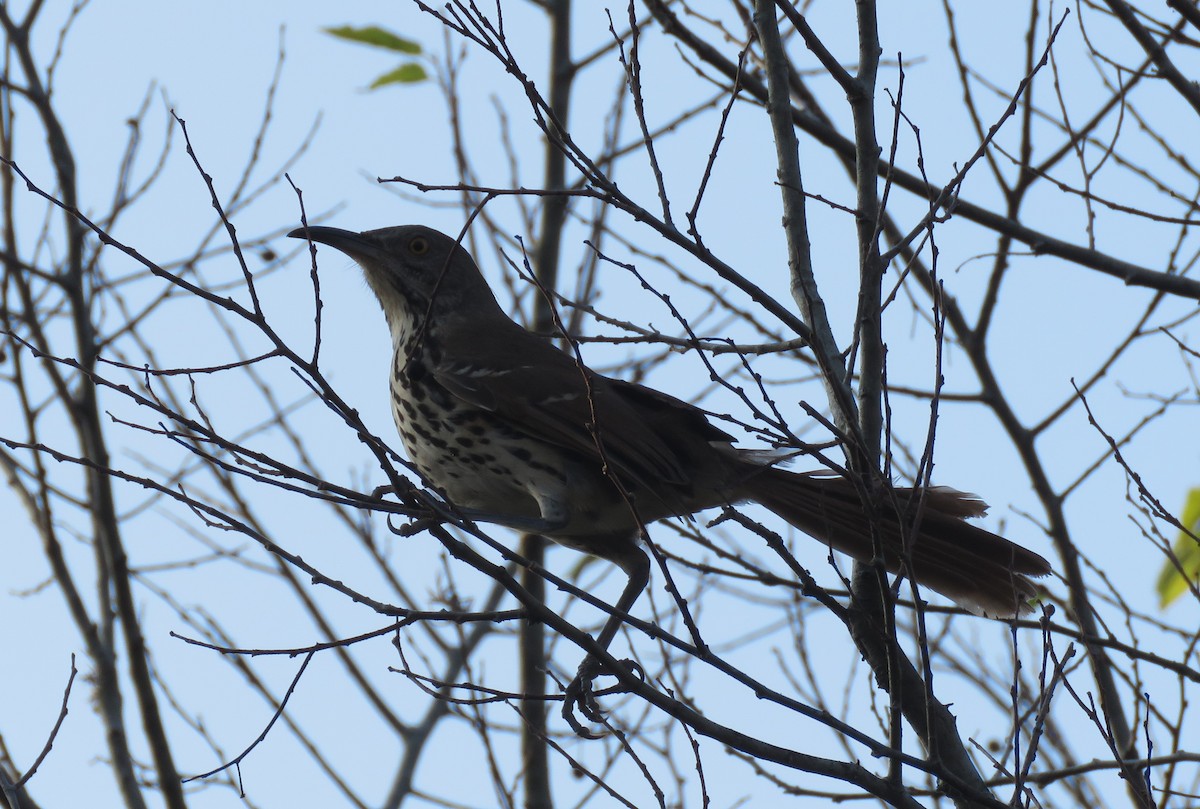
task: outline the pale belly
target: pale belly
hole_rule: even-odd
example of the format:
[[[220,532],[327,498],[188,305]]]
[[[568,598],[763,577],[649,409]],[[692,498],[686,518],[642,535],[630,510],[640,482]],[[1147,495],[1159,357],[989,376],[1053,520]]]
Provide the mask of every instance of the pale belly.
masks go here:
[[[419,472],[455,506],[477,512],[470,515],[476,521],[491,522],[546,535],[563,545],[591,552],[594,546],[585,538],[591,535],[636,534],[639,526],[631,507],[597,469],[593,469],[555,446],[533,441],[487,412],[458,400],[437,385],[414,385],[407,387],[392,386],[392,413],[407,455]],[[660,514],[642,516],[647,522],[659,518]],[[536,526],[530,521],[542,521],[545,525]]]

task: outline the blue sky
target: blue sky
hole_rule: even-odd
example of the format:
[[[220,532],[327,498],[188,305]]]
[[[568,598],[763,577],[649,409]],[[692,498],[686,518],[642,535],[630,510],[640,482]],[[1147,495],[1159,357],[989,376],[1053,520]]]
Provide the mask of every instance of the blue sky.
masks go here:
[[[91,212],[107,205],[132,115],[149,91],[142,173],[170,127],[167,105],[187,122],[193,146],[221,194],[232,188],[252,148],[281,44],[287,53],[255,182],[265,181],[320,121],[310,148],[290,170],[310,214],[333,211],[323,222],[357,230],[418,221],[453,232],[463,223],[453,195],[399,196],[373,178],[400,175],[432,183],[457,183],[441,93],[434,82],[366,93],[371,78],[392,67],[386,56],[323,35],[323,26],[379,23],[440,53],[445,46],[438,24],[409,4],[162,3],[121,0],[86,8],[69,36],[56,79],[55,104],[78,153],[82,205]],[[996,364],[1023,417],[1031,419],[1071,396],[1070,379],[1085,378],[1150,296],[1054,259],[1027,256],[1013,264],[992,341],[1004,344]],[[0,666],[0,691],[28,697],[0,707],[0,725],[18,762],[30,762],[56,712],[70,652],[81,650],[52,587],[25,598],[47,576],[40,553],[16,517],[11,560],[0,597],[0,622],[23,664]],[[758,113],[738,107],[701,218],[709,245],[782,300],[789,299],[769,136]],[[884,9],[885,58],[906,58],[905,110],[919,126],[930,178],[944,182],[975,148],[947,53],[940,11],[931,4]],[[347,258],[322,250],[326,361],[331,378],[376,434],[392,439],[384,382],[391,349],[377,307]],[[946,406],[939,421],[937,481],[980,493],[995,506],[987,524],[1046,554],[1050,545],[1023,512],[1036,512],[1036,501],[1002,432],[980,405]],[[1151,612],[1153,578],[1162,559],[1140,544],[1127,514],[1125,477],[1110,465],[1091,477],[1067,506],[1076,537],[1123,592]],[[215,222],[205,189],[175,133],[162,178],[145,203],[119,223],[113,234],[160,263],[184,257]],[[464,127],[481,182],[504,186],[509,177],[493,101],[506,110],[527,185],[538,181],[541,145],[520,94],[483,54],[471,53],[463,69]],[[241,570],[220,578],[172,580],[183,603],[215,612],[237,627],[246,645],[284,647],[313,641],[309,626],[292,621],[289,603],[258,594],[255,578]],[[368,745],[366,709],[334,698],[341,674],[331,659],[318,658],[300,689],[298,714],[332,744],[338,763],[363,780],[395,760],[395,748]],[[165,643],[157,666],[182,678],[191,668],[198,680],[184,684],[230,752],[253,739],[270,714],[227,669],[193,649]],[[47,806],[115,793],[106,767],[93,760],[102,747],[82,686],[72,698],[72,716],[33,786]],[[1108,431],[1121,435],[1155,405],[1127,394],[1187,388],[1187,369],[1160,337],[1134,349],[1092,396]],[[1181,409],[1147,429],[1129,453],[1165,505],[1179,505],[1195,477],[1195,413]],[[810,208],[816,263],[839,335],[846,339],[855,293],[854,224],[845,214],[814,203]],[[258,805],[337,800],[324,780],[307,772],[294,742],[278,733],[246,765],[247,788]],[[999,9],[971,9],[960,21],[990,79],[1011,89],[1024,73],[1018,47],[1024,21]],[[994,236],[957,219],[938,231],[942,278],[967,309],[980,298]],[[224,356],[205,316],[182,301],[152,326],[163,365],[219,364]],[[286,269],[262,277],[260,290],[273,323],[300,345],[311,339],[311,290],[303,251]],[[1148,266],[1162,267],[1171,229],[1098,211],[1097,247]],[[645,53],[649,109],[662,120],[704,94],[672,49],[659,44]],[[1041,445],[1059,485],[1073,479],[1105,448],[1078,407]],[[928,386],[932,348],[918,315],[899,305],[889,319],[893,381]],[[283,499],[264,493],[263,504],[302,554],[349,578],[357,573],[323,529]],[[661,153],[671,190],[687,201],[716,126],[711,114],[664,141]],[[299,222],[295,193],[279,181],[235,219],[241,236],[286,232]],[[583,143],[597,143],[604,114],[619,87],[611,65],[581,80],[572,127]],[[1083,65],[1086,51],[1072,20],[1061,35],[1065,104],[1085,117],[1098,88]],[[670,326],[668,313],[637,295],[633,282],[610,274],[599,308],[640,323]],[[854,203],[840,168],[809,141],[801,140],[806,189],[847,205]],[[505,5],[508,29],[532,76],[542,76],[544,27],[529,8]],[[177,558],[187,546],[173,520],[157,513],[134,539],[141,564]],[[1046,190],[1032,201],[1047,232],[1085,244],[1085,220],[1069,198]],[[344,479],[372,475],[369,460],[349,434],[331,428],[314,449]],[[655,372],[651,382],[683,396],[696,392],[700,365],[682,356]],[[1145,181],[1105,173],[1096,192],[1136,204],[1159,205]],[[587,52],[608,37],[601,5],[579,4],[576,52]],[[23,119],[17,161],[34,180],[50,183],[35,127]],[[852,41],[844,10],[829,5],[813,10],[812,22],[836,49]],[[893,402],[902,435],[919,443],[928,405],[903,399]],[[428,565],[430,581],[440,575],[436,550],[413,540],[394,549],[398,565]],[[948,390],[969,391],[975,386],[964,358],[951,349],[945,367]],[[618,177],[623,189],[652,201],[648,172],[633,163]],[[213,385],[213,411],[235,423],[241,394]],[[347,633],[374,626],[373,617],[330,600]],[[982,165],[962,190],[973,202],[996,202]],[[450,776],[463,765],[452,756],[470,737],[459,727],[441,743]],[[177,763],[189,772],[213,766],[206,750],[186,744]],[[501,200],[488,210],[525,237],[515,203]],[[147,606],[148,634],[179,628],[169,612]],[[820,386],[810,383],[783,405],[800,420],[799,399],[822,405]],[[211,790],[196,795],[194,806],[233,806],[238,800],[229,791]],[[265,665],[277,688],[285,687],[297,663],[283,658]],[[587,356],[598,365],[625,359],[630,349],[592,346]],[[489,671],[502,672],[511,651],[498,642],[489,646]],[[240,277],[231,260],[205,269],[213,283]],[[910,222],[920,215],[920,203],[898,193],[895,210]],[[569,233],[568,266],[586,256],[581,229]],[[282,367],[276,373],[288,402],[305,394]],[[1003,631],[983,626],[979,631],[1003,658]],[[41,53],[54,48],[52,20],[39,27]],[[460,799],[481,806],[491,798],[463,785]],[[304,415],[315,431],[330,423],[317,407]],[[494,281],[504,271],[493,256],[479,256]],[[1151,176],[1163,170],[1150,149],[1140,153]],[[617,226],[648,245],[647,233],[626,220]],[[138,452],[155,446],[113,427]],[[362,653],[381,668],[391,662],[381,649]],[[138,417],[127,402],[108,404],[118,416]],[[880,136],[890,128],[885,99],[880,101]],[[34,228],[38,207],[31,198],[23,221]],[[837,89],[817,82],[824,99],[836,105]],[[912,165],[912,138],[905,136],[900,158]],[[298,246],[277,236],[271,246],[282,254]],[[0,511],[14,513],[15,502],[0,491]],[[561,552],[551,562],[564,570],[575,562]],[[896,71],[887,69],[880,82],[895,90]],[[1109,43],[1107,31],[1091,29],[1093,42]],[[64,3],[50,3],[49,15],[65,13]],[[984,107],[997,115],[1001,102],[989,98]],[[1188,306],[1172,301],[1167,309],[1183,315]],[[1194,115],[1177,125],[1195,132]],[[839,657],[831,671],[853,668]]]

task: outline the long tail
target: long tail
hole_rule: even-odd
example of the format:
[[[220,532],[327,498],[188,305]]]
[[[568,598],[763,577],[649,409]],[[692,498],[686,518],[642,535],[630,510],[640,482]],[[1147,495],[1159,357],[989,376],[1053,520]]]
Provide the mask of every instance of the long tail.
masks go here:
[[[972,612],[996,618],[1009,618],[1031,611],[1030,601],[1040,593],[1040,588],[1026,576],[1044,576],[1052,571],[1049,562],[1039,555],[964,520],[985,514],[986,504],[971,495],[938,486],[925,491],[917,536],[908,536],[912,518],[902,521],[894,511],[882,513],[877,522],[888,571],[911,576],[919,585],[933,589]],[[742,496],[760,503],[797,528],[861,562],[873,559],[871,527],[855,488],[845,479],[817,474],[798,473],[770,467],[746,481],[741,488]],[[902,502],[911,494],[911,489],[895,490]]]

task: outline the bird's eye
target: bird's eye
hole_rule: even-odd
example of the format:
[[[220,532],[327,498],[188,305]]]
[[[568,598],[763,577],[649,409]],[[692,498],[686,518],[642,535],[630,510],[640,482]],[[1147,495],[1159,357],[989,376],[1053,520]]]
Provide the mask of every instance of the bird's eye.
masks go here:
[[[408,247],[411,253],[415,255],[422,255],[428,252],[430,246],[428,241],[425,237],[417,236],[410,241]]]

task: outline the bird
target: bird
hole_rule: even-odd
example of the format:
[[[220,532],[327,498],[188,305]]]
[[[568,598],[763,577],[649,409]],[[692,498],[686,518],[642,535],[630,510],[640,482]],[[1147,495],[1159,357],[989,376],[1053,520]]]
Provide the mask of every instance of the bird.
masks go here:
[[[758,503],[813,539],[860,562],[872,562],[881,546],[883,566],[945,596],[973,613],[995,618],[1015,618],[1030,611],[1043,592],[1032,579],[1050,574],[1052,565],[1042,556],[966,520],[984,515],[988,506],[976,497],[948,487],[929,486],[920,492],[921,512],[915,532],[909,530],[914,521],[893,504],[909,501],[915,491],[901,486],[870,511],[852,481],[824,470],[797,472],[780,463],[794,453],[741,448],[698,407],[650,387],[599,374],[543,336],[531,332],[508,316],[460,240],[420,224],[356,232],[328,226],[302,226],[287,235],[335,248],[357,262],[382,309],[394,344],[389,380],[393,418],[409,458],[421,475],[462,517],[548,537],[556,543],[615,563],[629,579],[596,642],[606,649],[649,580],[650,564],[640,542],[646,526],[660,520],[748,502]]]

